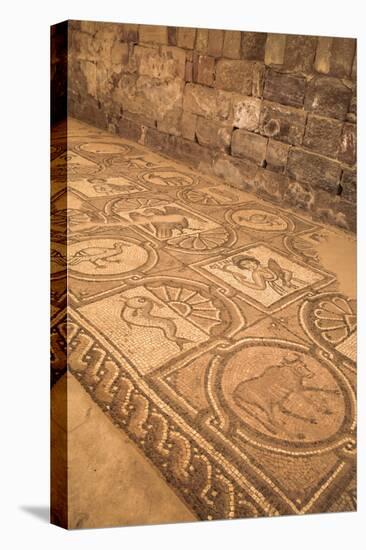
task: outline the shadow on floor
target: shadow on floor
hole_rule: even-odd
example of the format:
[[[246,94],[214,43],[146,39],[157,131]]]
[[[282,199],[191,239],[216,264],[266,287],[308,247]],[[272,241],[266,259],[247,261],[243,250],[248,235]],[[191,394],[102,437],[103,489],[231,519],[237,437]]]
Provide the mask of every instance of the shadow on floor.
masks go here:
[[[28,505],[26,506],[20,506],[20,509],[25,512],[32,515],[37,518],[44,522],[45,522],[49,523],[50,519],[50,510],[49,506],[36,506]]]

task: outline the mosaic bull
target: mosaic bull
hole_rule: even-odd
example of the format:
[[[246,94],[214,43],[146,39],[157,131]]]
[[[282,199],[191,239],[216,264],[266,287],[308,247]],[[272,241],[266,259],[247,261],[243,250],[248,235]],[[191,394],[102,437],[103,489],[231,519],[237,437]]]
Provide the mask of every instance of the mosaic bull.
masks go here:
[[[314,374],[299,355],[295,354],[292,358],[283,358],[279,365],[269,366],[260,376],[240,382],[236,387],[233,394],[234,402],[249,415],[253,417],[268,430],[273,433],[285,432],[290,435],[295,435],[299,438],[304,438],[304,434],[290,434],[283,421],[278,420],[277,416],[278,412],[292,419],[302,421],[308,424],[317,424],[318,420],[310,411],[307,415],[291,410],[288,399],[296,393],[297,398],[305,401],[305,404],[311,405],[311,410],[321,414],[329,415],[333,414],[325,395],[328,394],[339,395],[339,390],[327,389],[305,385],[304,381],[313,378]]]

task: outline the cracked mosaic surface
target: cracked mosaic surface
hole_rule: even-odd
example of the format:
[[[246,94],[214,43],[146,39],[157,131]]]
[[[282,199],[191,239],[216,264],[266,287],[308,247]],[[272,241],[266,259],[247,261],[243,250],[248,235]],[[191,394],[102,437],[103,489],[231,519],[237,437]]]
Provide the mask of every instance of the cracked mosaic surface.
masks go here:
[[[134,144],[70,119],[67,150],[63,150],[64,128],[54,132],[52,154],[52,383],[58,385],[67,370],[118,429],[129,437],[197,519],[219,519],[352,510],[356,507],[355,479],[356,443],[355,363],[356,359],[356,297],[344,293],[338,284],[339,276],[322,259],[317,246],[335,232],[299,214],[271,206],[248,195]]]

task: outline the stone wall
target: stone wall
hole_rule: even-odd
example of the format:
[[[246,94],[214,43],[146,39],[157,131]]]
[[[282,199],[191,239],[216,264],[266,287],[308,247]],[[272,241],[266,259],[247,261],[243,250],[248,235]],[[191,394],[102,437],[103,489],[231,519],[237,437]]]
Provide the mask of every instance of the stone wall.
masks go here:
[[[207,173],[219,176],[234,186],[253,191],[264,198],[308,211],[316,219],[324,220],[350,230],[355,230],[356,193],[356,39],[335,38],[128,24],[114,24],[71,21],[69,25],[69,114],[143,144]]]

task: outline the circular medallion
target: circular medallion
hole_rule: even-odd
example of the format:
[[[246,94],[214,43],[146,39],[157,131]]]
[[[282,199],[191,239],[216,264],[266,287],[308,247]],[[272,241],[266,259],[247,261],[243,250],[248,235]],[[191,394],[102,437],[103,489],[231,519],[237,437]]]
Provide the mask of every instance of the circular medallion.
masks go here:
[[[283,217],[277,214],[272,213],[263,209],[253,208],[240,208],[230,213],[231,220],[237,225],[251,230],[269,232],[282,232],[289,229],[289,222]]]
[[[129,152],[130,148],[129,146],[121,143],[115,143],[99,141],[84,143],[76,147],[80,150],[88,153],[101,154],[105,155],[106,154],[113,154],[111,155],[120,154],[125,154]]]
[[[95,238],[74,243],[68,245],[67,256],[67,263],[70,275],[80,278],[95,279],[114,279],[138,269],[145,265],[149,258],[149,253],[140,245],[129,240],[110,238]]]
[[[166,187],[180,187],[185,186],[192,185],[196,183],[195,179],[190,175],[186,173],[168,169],[161,169],[159,170],[154,170],[141,174],[140,178],[143,183],[147,183],[156,186],[156,185]]]
[[[311,355],[295,344],[289,345],[267,342],[261,344],[248,342],[227,355],[225,359],[217,356],[213,363],[217,367],[216,390],[220,405],[237,432],[254,442],[287,448],[290,444],[299,447],[319,445],[319,449],[330,443],[338,442],[345,433],[345,427],[350,425],[352,406],[347,386],[336,370]]]

